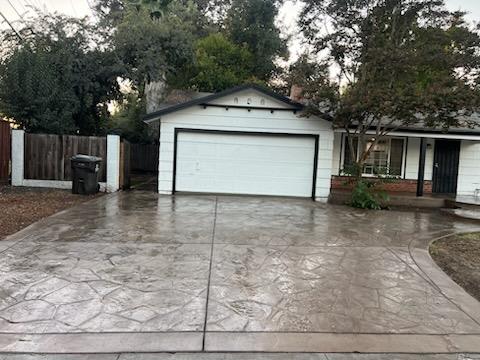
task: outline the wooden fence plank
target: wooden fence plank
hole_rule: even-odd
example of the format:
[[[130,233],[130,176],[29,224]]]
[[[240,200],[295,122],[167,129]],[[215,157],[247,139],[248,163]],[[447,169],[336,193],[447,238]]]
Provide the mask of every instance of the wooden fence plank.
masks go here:
[[[33,134],[25,134],[25,179],[50,180],[71,180],[72,175],[70,158],[74,155],[81,154],[97,156],[102,158],[102,162],[100,168],[100,181],[106,181],[106,137],[94,137],[67,135]]]
[[[131,145],[127,140],[122,140],[120,146],[120,168],[119,170],[120,174],[119,184],[122,189],[127,189],[130,187],[131,157]]]
[[[8,181],[10,173],[11,144],[11,132],[10,123],[0,120],[0,182],[4,182]]]
[[[157,172],[158,170],[159,150],[159,146],[156,144],[130,144],[131,162],[131,171],[152,172]]]

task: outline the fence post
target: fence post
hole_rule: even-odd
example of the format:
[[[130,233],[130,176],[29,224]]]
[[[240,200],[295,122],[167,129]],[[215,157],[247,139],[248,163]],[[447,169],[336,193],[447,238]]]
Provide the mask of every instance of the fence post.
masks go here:
[[[11,178],[12,186],[22,186],[24,178],[24,148],[25,130],[12,130],[11,153],[12,165]]]
[[[120,186],[120,136],[116,135],[107,135],[107,153],[106,184],[106,192],[114,192],[119,190]]]

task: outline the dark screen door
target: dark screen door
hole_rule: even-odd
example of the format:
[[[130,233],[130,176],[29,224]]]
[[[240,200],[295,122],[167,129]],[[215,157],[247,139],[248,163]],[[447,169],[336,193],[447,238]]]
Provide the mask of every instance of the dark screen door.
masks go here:
[[[456,193],[458,173],[460,148],[460,141],[454,140],[436,140],[435,145],[433,176],[433,193],[452,194]]]

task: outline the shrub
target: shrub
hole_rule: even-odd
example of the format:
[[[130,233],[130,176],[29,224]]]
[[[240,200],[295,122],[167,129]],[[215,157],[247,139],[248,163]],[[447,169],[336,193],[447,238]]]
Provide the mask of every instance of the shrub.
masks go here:
[[[384,191],[377,188],[377,183],[373,181],[369,181],[361,179],[357,181],[352,191],[351,206],[356,208],[378,210],[382,209],[382,203],[388,200],[388,194]]]

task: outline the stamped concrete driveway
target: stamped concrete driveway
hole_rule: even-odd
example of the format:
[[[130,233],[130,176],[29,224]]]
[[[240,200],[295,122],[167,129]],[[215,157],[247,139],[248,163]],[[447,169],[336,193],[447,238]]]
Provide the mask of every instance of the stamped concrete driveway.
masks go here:
[[[45,219],[0,242],[0,352],[87,352],[186,351],[413,352],[480,352],[480,304],[463,291],[435,266],[426,249],[430,240],[454,233],[480,230],[474,223],[464,223],[436,212],[361,211],[339,206],[324,205],[305,200],[268,198],[182,195],[171,197],[144,192],[129,192],[105,196]]]

